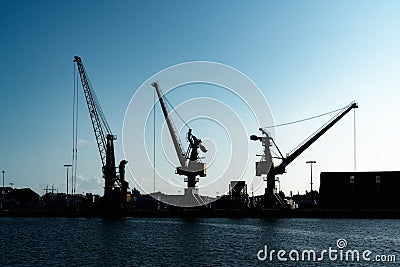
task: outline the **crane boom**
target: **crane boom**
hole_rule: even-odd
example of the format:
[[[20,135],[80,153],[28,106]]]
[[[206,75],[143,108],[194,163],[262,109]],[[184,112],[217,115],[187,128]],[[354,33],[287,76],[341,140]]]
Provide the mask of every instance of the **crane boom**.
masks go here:
[[[323,126],[317,131],[297,147],[285,158],[282,161],[279,165],[274,168],[274,172],[276,175],[285,173],[285,168],[295,159],[324,134],[341,119],[351,110],[355,108],[358,108],[358,104],[354,101],[353,101]]]
[[[163,113],[173,142],[175,150],[177,154],[181,167],[186,167],[186,160],[184,156],[184,153],[178,140],[178,137],[176,132],[173,126],[173,124],[168,113],[166,106],[163,99],[163,95],[162,95],[157,82],[155,82],[151,84],[155,89],[158,96]]]
[[[95,136],[103,167],[106,165],[107,143],[107,135],[112,135],[112,133],[98,101],[87,74],[81,59],[79,56],[75,56],[74,59],[78,67],[78,71],[81,79],[83,90],[88,108],[89,113]],[[114,135],[113,137],[114,141],[116,138]]]

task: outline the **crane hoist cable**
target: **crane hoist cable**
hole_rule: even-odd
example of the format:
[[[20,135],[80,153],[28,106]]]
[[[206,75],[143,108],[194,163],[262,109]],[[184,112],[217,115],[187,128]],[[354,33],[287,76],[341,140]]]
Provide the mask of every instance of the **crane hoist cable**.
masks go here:
[[[162,95],[163,100],[168,104],[170,110],[173,110],[169,113],[175,112],[179,118],[184,125],[185,126],[189,129],[191,129],[191,128],[188,123],[186,123],[184,119],[182,117],[177,111],[165,95],[163,91],[162,91],[160,87],[159,89]],[[182,140],[181,142],[179,134],[178,135],[179,143],[182,144]],[[175,125],[174,124],[172,120],[173,128],[176,129]]]
[[[73,126],[72,128],[73,132],[72,141],[72,163],[71,186],[71,191],[73,196],[75,194],[76,186],[77,164],[78,150],[77,146],[78,140],[78,107],[78,77],[75,64],[74,65],[74,75],[73,80],[74,86],[73,101],[73,123],[72,121]]]
[[[314,116],[299,120],[293,121],[291,122],[274,125],[273,126],[261,127],[264,129],[274,128],[284,126],[298,123],[314,119],[328,115],[336,112],[344,110],[347,106],[346,107],[337,109],[332,111],[321,114]]]
[[[168,104],[171,110],[177,114],[179,118],[185,126],[189,129],[191,129],[189,125],[185,121],[182,117],[177,111],[174,107],[170,102],[162,90],[159,88],[160,92],[161,91],[163,98]]]
[[[100,105],[95,92],[94,90],[90,90],[92,91],[90,92],[94,101],[97,112],[99,115],[101,121],[107,132],[108,133],[112,135],[114,135],[113,134],[110,127],[102,110],[101,105]],[[89,78],[88,76],[87,79],[87,80],[89,84],[90,88],[94,88],[93,87]]]
[[[156,93],[157,92],[153,91],[153,130],[153,169],[153,192],[156,192],[156,144],[156,111],[155,107],[156,103]]]

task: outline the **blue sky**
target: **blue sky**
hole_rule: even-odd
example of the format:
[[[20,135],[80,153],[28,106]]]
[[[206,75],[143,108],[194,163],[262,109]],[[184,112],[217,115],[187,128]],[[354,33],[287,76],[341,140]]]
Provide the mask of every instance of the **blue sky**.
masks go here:
[[[60,191],[65,191],[65,170],[63,165],[71,161],[72,131],[73,55],[82,57],[99,100],[111,127],[121,137],[123,120],[126,108],[136,89],[151,75],[174,64],[197,60],[215,61],[229,65],[248,75],[262,90],[271,108],[276,123],[286,122],[326,112],[346,105],[352,100],[356,100],[360,107],[357,111],[357,170],[400,170],[398,159],[400,128],[397,121],[400,108],[398,104],[400,84],[400,18],[400,2],[394,1],[254,1],[250,3],[243,1],[4,1],[0,2],[0,34],[1,58],[0,68],[1,108],[0,169],[6,170],[6,183],[13,182],[16,187],[31,187],[40,194],[46,185],[56,185]],[[348,115],[292,164],[281,178],[284,191],[302,192],[309,188],[309,167],[304,162],[310,159],[316,160],[315,173],[326,171],[353,170],[353,116]],[[81,101],[79,120],[79,172],[82,177],[77,192],[101,192],[100,161],[86,108]],[[276,129],[276,140],[283,151],[288,152],[321,125],[324,119],[304,124]],[[121,141],[119,137],[116,144],[117,159],[123,159]]]

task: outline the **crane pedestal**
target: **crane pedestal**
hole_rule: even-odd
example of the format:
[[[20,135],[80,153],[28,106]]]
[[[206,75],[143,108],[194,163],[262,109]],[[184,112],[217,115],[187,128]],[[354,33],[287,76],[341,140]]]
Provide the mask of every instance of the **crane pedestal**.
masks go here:
[[[199,195],[199,191],[198,188],[192,187],[188,187],[190,188],[185,188],[184,190],[184,194],[185,196],[190,195]]]
[[[176,169],[176,173],[180,175],[186,176],[183,181],[187,183],[187,189],[195,188],[197,182],[199,182],[199,178],[196,176],[205,177],[206,175],[206,170],[205,163],[196,162],[192,161],[189,161],[188,167],[184,168],[185,167],[177,167]]]
[[[182,199],[182,202],[183,206],[192,207],[197,206],[201,206],[206,204],[199,194],[198,188],[192,187],[188,187],[190,188],[185,188],[184,195]]]
[[[185,179],[184,177],[184,182],[188,183],[187,184],[187,188],[189,189],[190,188],[195,188],[196,184],[199,180],[199,178],[194,175],[187,175],[186,173],[187,177]]]
[[[181,202],[182,200],[181,205],[189,207],[200,206],[205,205],[204,200],[200,197],[198,188],[196,188],[196,184],[199,180],[199,178],[195,176],[198,174],[194,175],[191,172],[190,175],[186,174],[188,176],[183,180],[188,183],[187,184],[187,188],[184,189],[184,194],[182,197]]]

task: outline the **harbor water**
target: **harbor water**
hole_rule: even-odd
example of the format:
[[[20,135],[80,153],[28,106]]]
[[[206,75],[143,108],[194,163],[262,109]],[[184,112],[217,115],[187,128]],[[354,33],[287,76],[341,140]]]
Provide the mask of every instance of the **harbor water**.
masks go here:
[[[386,219],[302,219],[298,218],[276,219],[245,219],[199,218],[188,219],[178,218],[129,218],[116,220],[76,218],[0,218],[0,266],[295,266],[397,266],[400,259],[400,220]]]

